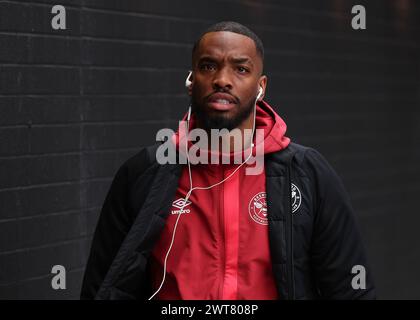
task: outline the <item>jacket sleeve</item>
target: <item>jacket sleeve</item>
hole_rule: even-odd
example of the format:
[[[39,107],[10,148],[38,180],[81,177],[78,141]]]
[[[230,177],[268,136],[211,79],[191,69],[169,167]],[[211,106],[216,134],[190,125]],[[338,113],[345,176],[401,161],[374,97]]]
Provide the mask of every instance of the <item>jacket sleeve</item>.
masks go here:
[[[127,198],[128,196],[128,167],[124,164],[116,173],[104,202],[94,234],[90,252],[85,270],[80,298],[83,300],[88,299],[94,299],[96,294],[100,287],[112,262],[126,235],[132,223],[132,219],[129,213]]]
[[[322,155],[314,149],[308,149],[305,154],[305,161],[311,170],[311,174],[316,192],[316,210],[311,251],[312,262],[317,286],[322,298],[327,299],[375,299],[376,295],[371,272],[367,262],[365,250],[355,215],[348,195],[341,180]]]

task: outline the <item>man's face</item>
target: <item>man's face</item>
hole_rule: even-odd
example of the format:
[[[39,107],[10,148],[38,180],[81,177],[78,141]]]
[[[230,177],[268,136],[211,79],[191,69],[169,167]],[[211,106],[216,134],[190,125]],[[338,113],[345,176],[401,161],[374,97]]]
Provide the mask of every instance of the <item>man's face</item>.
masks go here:
[[[267,78],[261,75],[262,69],[262,60],[258,54],[253,40],[245,35],[222,31],[223,32],[211,32],[204,35],[199,44],[193,58],[193,82],[191,93],[192,110],[197,117],[198,126],[207,129],[220,129],[225,128],[229,130],[246,125],[252,119],[254,103],[260,86],[265,90]]]

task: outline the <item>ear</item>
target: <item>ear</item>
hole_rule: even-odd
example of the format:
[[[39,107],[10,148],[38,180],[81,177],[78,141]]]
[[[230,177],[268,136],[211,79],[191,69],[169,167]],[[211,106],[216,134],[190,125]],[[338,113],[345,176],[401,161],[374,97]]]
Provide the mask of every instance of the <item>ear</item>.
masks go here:
[[[260,77],[259,81],[259,85],[262,89],[262,94],[258,100],[258,101],[262,101],[265,96],[265,94],[267,83],[267,76],[264,75]]]

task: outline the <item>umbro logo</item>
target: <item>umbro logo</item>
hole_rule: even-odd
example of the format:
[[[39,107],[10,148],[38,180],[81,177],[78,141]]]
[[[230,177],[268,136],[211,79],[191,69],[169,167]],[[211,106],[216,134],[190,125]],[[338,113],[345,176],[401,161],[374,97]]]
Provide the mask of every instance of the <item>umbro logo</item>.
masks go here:
[[[188,206],[193,202],[189,201],[188,199],[186,203],[184,198],[179,198],[173,202],[172,206],[179,209],[180,210],[172,210],[171,213],[173,214],[186,213],[190,213],[190,209],[184,209]],[[181,213],[181,208],[183,208],[182,212]]]

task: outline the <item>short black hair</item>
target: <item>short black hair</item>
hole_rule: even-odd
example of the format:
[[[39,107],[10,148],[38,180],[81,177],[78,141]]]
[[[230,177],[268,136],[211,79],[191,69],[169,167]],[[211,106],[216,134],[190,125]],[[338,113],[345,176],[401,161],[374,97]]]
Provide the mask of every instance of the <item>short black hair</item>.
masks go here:
[[[262,42],[260,38],[252,31],[247,27],[237,22],[231,21],[222,21],[211,26],[205,30],[194,44],[192,51],[192,57],[194,57],[195,52],[203,36],[208,33],[211,32],[227,31],[239,34],[246,36],[250,38],[254,41],[256,48],[258,54],[264,63],[264,47]]]

